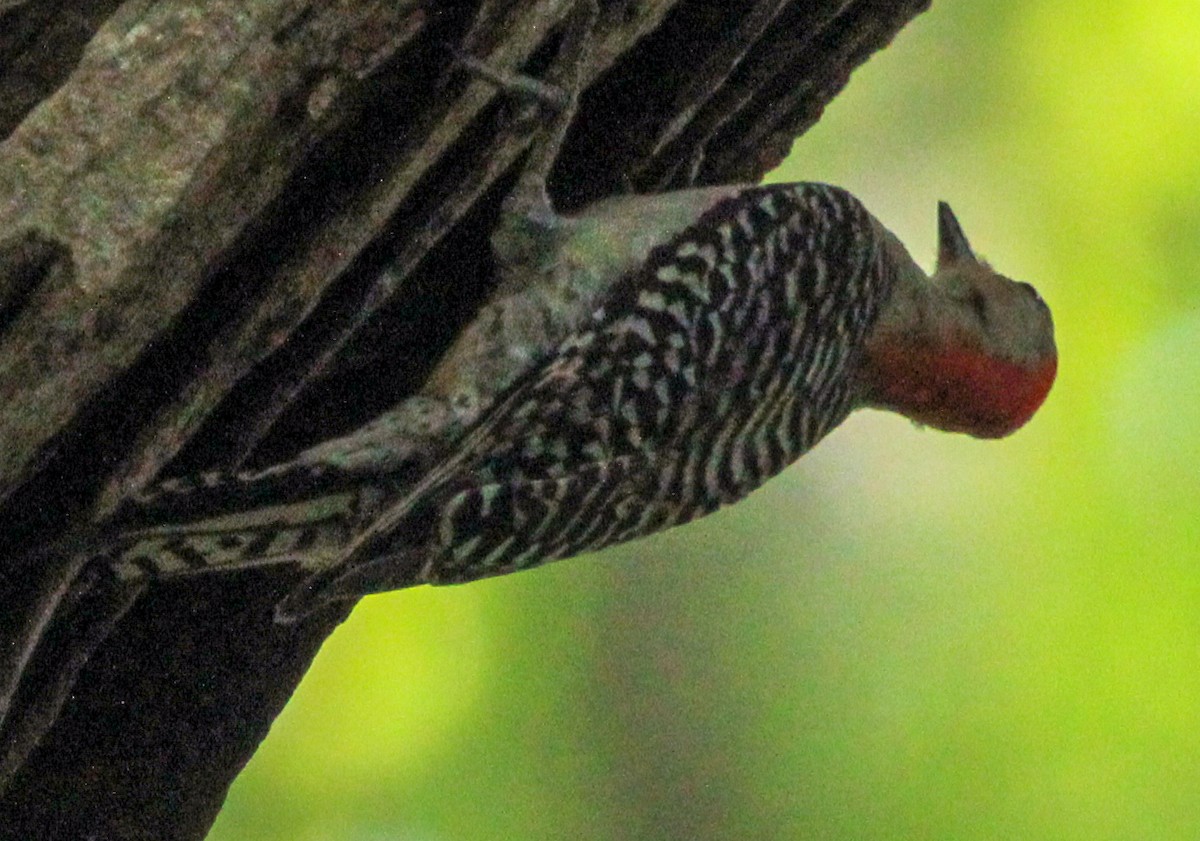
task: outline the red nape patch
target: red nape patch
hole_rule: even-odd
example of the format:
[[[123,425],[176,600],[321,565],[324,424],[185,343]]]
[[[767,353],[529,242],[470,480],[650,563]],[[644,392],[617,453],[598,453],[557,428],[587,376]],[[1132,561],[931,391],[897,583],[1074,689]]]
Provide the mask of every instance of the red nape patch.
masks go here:
[[[1032,369],[989,356],[974,348],[964,346],[940,347],[888,345],[871,354],[864,371],[870,402],[898,412],[917,422],[947,431],[962,432],[981,438],[999,438],[1014,432],[1028,421],[1045,400],[1056,376],[1057,356],[1051,356]]]

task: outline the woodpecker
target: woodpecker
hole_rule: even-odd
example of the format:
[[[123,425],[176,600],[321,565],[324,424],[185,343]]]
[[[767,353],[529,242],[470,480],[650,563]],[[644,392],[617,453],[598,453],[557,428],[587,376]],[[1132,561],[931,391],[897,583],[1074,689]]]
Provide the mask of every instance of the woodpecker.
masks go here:
[[[822,184],[730,186],[605,201],[577,218],[555,218],[522,258],[501,295],[482,310],[434,373],[424,393],[355,434],[318,446],[291,463],[254,474],[167,481],[141,503],[100,555],[120,578],[160,577],[278,562],[298,562],[313,574],[278,607],[282,622],[301,616],[323,602],[421,583],[461,583],[591,551],[687,522],[740,499],[797,459],[858,408],[884,408],[935,428],[995,439],[1020,428],[1043,402],[1055,377],[1057,358],[1049,309],[1031,286],[1007,279],[976,258],[948,204],[939,205],[939,254],[936,274],[928,277],[891,233],[847,191]],[[514,217],[496,238],[512,254],[513,225],[529,230],[527,217]]]

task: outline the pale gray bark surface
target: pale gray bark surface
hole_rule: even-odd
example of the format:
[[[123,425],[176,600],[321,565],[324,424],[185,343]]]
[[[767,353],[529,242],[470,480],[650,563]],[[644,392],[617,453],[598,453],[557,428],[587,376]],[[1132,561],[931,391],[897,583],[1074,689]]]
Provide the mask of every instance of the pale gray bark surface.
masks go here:
[[[413,390],[493,281],[486,238],[523,139],[501,131],[507,109],[489,86],[450,72],[449,44],[461,44],[498,66],[536,69],[549,53],[561,4],[547,0],[448,3],[414,0],[90,3],[84,12],[53,1],[0,2],[0,532],[0,611],[13,615],[43,587],[41,571],[21,568],[20,553],[118,505],[123,497],[160,477],[245,463],[263,465],[358,425]],[[30,667],[29,686],[49,681],[90,633],[97,645],[65,706],[0,799],[0,838],[203,838],[226,792],[342,612],[291,629],[271,625],[271,606],[295,577],[265,570],[151,586],[107,637],[92,619],[116,612],[111,595],[97,592],[59,622]],[[929,0],[778,0],[727,4],[685,0],[603,1],[588,91],[551,188],[561,208],[571,210],[607,194],[756,179],[778,162],[863,60],[890,40]]]

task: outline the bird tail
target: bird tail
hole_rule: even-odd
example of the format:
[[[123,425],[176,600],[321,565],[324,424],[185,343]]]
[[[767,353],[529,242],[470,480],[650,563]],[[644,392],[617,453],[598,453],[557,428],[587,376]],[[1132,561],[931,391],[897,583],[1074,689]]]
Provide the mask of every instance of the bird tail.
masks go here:
[[[326,469],[318,472],[308,467],[288,466],[257,473],[210,473],[162,482],[124,507],[104,528],[106,539],[98,554],[119,579],[156,578],[287,562],[317,569],[337,557],[363,521],[369,519],[389,493],[388,486]]]
[[[360,517],[367,489],[352,490],[329,492],[293,501],[133,528],[125,528],[114,534],[101,553],[118,579],[156,578],[293,561],[314,569],[332,561],[350,541]]]

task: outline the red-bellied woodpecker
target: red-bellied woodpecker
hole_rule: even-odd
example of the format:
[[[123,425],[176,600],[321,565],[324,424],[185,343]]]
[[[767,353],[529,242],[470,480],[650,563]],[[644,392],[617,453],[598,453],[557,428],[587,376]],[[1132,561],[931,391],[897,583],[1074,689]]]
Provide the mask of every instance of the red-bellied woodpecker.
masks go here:
[[[683,523],[740,499],[803,454],[859,407],[885,408],[936,428],[988,438],[1006,435],[1024,424],[1044,400],[1055,377],[1057,358],[1049,309],[1030,285],[1009,280],[975,258],[949,206],[939,205],[939,264],[932,279],[918,267],[900,242],[847,191],[827,185],[725,186],[648,196],[610,198],[571,218],[554,214],[543,187],[575,103],[572,93],[535,150],[492,243],[505,277],[498,291],[439,365],[422,394],[352,435],[322,444],[289,463],[252,476],[212,476],[166,482],[112,528],[100,557],[122,578],[157,577],[278,562],[297,562],[312,575],[278,607],[280,620],[294,619],[325,601],[417,584],[468,581],[598,549]],[[576,72],[584,36],[562,51],[576,50],[567,72]]]
[[[285,618],[316,601],[417,584],[466,581],[600,548],[694,519],[741,498],[803,454],[858,407],[886,408],[936,428],[984,437],[1006,436],[1031,418],[1053,383],[1057,360],[1049,310],[1030,286],[1004,278],[974,257],[949,207],[941,204],[939,270],[928,278],[897,240],[845,190],[818,184],[716,188],[606,201],[580,217],[555,220],[553,258],[543,271],[522,263],[505,293],[483,310],[436,371],[424,395],[349,437],[322,444],[292,463],[252,476],[174,480],[142,504],[143,528],[129,523],[107,550],[119,577],[159,576],[294,560],[315,571],[313,582],[282,607]],[[403,459],[396,445],[423,436],[442,457],[406,482],[394,481]]]

